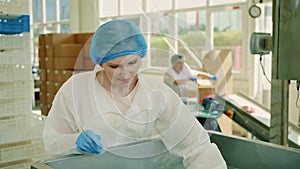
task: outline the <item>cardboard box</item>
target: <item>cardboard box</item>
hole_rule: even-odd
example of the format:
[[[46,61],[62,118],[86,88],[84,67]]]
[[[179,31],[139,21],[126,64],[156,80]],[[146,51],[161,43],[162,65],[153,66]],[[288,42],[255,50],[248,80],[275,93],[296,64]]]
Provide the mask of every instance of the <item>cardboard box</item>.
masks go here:
[[[41,92],[43,93],[47,92],[47,86],[46,81],[41,81],[39,85],[40,91]]]
[[[45,46],[41,45],[40,44],[38,49],[39,61],[39,68],[42,69],[46,69],[46,60],[45,62],[46,53]]]
[[[65,83],[63,82],[50,81],[46,81],[47,91],[47,93],[50,93],[51,95],[55,95],[63,84]]]
[[[55,82],[54,85],[54,92],[55,96],[56,94],[59,90],[60,88],[64,83],[65,82]]]
[[[46,42],[46,35],[45,34],[41,34],[40,36],[39,34],[39,45],[44,46],[44,45]]]
[[[219,95],[223,95],[230,94],[233,92],[233,86],[232,65],[232,51],[229,49],[220,49],[222,50],[207,51],[202,60],[202,62],[204,66],[204,71],[208,72],[212,74],[215,74],[219,76],[219,79],[215,81],[215,82],[214,86]]]
[[[198,86],[199,102],[202,103],[204,98],[209,97],[207,96],[211,95],[215,94],[215,89],[210,80],[206,79],[198,79],[197,82]]]
[[[85,58],[84,61],[84,66],[85,70],[93,70],[95,66],[94,62],[89,58]]]
[[[55,57],[53,67],[53,69],[63,70],[68,69],[68,70],[81,69],[84,67],[83,59],[82,58],[78,58],[62,57]]]
[[[38,48],[38,52],[39,58],[43,58],[46,57],[46,53],[45,46],[43,45],[39,45]]]
[[[49,81],[60,82],[64,82],[68,80],[73,74],[73,70],[61,70],[47,69],[47,76]]]
[[[55,93],[52,93],[48,92],[47,95],[47,103],[48,105],[52,105],[53,99],[54,101]]]
[[[90,58],[90,44],[84,44],[82,48],[79,56],[85,58]]]
[[[215,88],[210,86],[200,86],[199,84],[198,88],[199,96],[199,102],[202,103],[204,98],[208,97],[207,96],[215,94]]]
[[[89,41],[90,41],[93,35],[93,33],[81,33],[73,35],[75,36],[75,42],[80,44],[84,44]]]
[[[45,57],[45,68],[48,69],[53,69],[54,65],[53,67],[54,63],[54,58],[52,57]]]
[[[40,43],[42,45],[52,45],[66,43],[75,43],[75,38],[74,34],[58,33],[53,33],[49,34],[45,34],[44,36],[45,40]],[[43,36],[42,37],[43,39]],[[44,44],[43,43],[44,41]]]
[[[47,102],[46,91],[42,91],[40,90],[39,94],[40,104],[47,104]]]
[[[47,91],[46,89],[47,93],[55,93],[55,89],[54,84],[56,82],[52,81],[46,81],[46,85]]]
[[[47,116],[50,110],[51,106],[51,105],[44,104],[40,104],[41,111],[42,115]]]
[[[45,57],[39,57],[39,69],[46,69],[46,62]]]
[[[79,57],[79,55],[82,49],[83,45],[81,44],[58,44],[60,45],[55,45],[54,50],[54,57],[71,57],[75,58]]]
[[[54,57],[54,53],[55,55],[54,50],[54,46],[52,45],[45,45],[45,53],[46,55],[44,56],[49,57]]]
[[[42,81],[46,81],[47,79],[47,74],[46,69],[39,69],[40,77],[41,82]]]

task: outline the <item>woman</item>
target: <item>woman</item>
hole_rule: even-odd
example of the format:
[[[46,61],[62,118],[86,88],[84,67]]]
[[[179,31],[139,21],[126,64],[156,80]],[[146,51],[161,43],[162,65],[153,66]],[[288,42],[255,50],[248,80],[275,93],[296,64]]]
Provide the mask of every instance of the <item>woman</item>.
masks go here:
[[[161,138],[166,147],[172,152],[184,158],[184,165],[188,168],[226,168],[226,164],[215,144],[211,144],[207,133],[191,114],[186,106],[184,106],[177,94],[170,89],[165,85],[143,77],[139,72],[141,60],[146,54],[147,46],[142,34],[134,24],[125,20],[113,20],[99,27],[93,36],[90,53],[92,59],[97,66],[94,71],[73,75],[60,89],[55,98],[44,128],[43,136],[46,149],[49,154],[58,154],[71,153],[72,149],[97,154],[101,152],[103,148],[117,145],[156,138]]]
[[[192,71],[189,67],[185,62],[185,55],[179,53],[177,54],[172,55],[170,60],[171,62],[171,67],[167,70],[165,75],[164,78],[164,83],[166,84],[175,91],[178,95],[182,97],[186,97],[187,83],[190,81],[197,81],[198,77],[200,79],[204,79],[217,80],[218,76],[217,75],[213,75],[205,72],[199,71],[195,71],[193,74]]]

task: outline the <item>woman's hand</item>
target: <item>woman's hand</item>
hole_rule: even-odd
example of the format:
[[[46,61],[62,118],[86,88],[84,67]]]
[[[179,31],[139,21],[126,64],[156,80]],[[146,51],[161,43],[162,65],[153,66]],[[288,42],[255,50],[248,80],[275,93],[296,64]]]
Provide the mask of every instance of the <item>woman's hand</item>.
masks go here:
[[[101,153],[103,146],[103,145],[100,141],[101,137],[100,135],[96,135],[93,131],[89,130],[88,130],[81,132],[76,141],[76,145],[77,149],[90,153],[97,154]]]

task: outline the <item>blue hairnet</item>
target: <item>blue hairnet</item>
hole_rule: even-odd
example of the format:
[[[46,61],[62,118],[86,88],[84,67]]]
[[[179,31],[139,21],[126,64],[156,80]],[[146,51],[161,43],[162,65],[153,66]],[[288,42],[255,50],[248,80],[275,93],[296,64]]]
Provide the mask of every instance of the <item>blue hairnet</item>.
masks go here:
[[[177,54],[172,55],[171,60],[171,62],[172,66],[176,65],[179,60],[183,60],[184,62],[185,58],[185,55],[179,53]]]
[[[91,58],[95,64],[101,64],[106,62],[112,59],[123,56],[132,54],[136,54],[142,58],[146,55],[147,45],[144,38],[139,29],[136,25],[126,20],[114,20],[101,25],[96,31],[92,39],[90,53]]]

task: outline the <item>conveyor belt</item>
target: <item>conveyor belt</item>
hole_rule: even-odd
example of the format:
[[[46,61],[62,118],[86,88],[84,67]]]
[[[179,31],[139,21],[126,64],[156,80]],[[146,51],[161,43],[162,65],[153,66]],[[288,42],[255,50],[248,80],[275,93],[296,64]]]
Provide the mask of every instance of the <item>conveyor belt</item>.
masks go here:
[[[216,95],[216,100],[217,100],[225,105],[225,109],[228,110],[232,110],[234,113],[232,117],[231,117],[233,121],[234,121],[250,132],[253,136],[261,140],[269,142],[270,138],[269,136],[270,130],[270,121],[271,117],[269,111],[265,108],[254,102],[244,96],[240,94],[238,95],[229,95],[225,97],[217,96]],[[300,148],[299,129],[297,129],[293,127],[290,128],[288,139],[289,137],[289,146],[291,147]],[[253,108],[255,112],[251,113],[250,113],[246,111],[241,107],[244,106],[249,106]]]
[[[242,169],[299,169],[300,150],[295,148],[287,147],[262,141],[244,138],[243,137],[231,136],[225,135],[217,132],[209,131],[211,134],[211,141],[217,144],[226,162],[229,167],[227,168]]]

